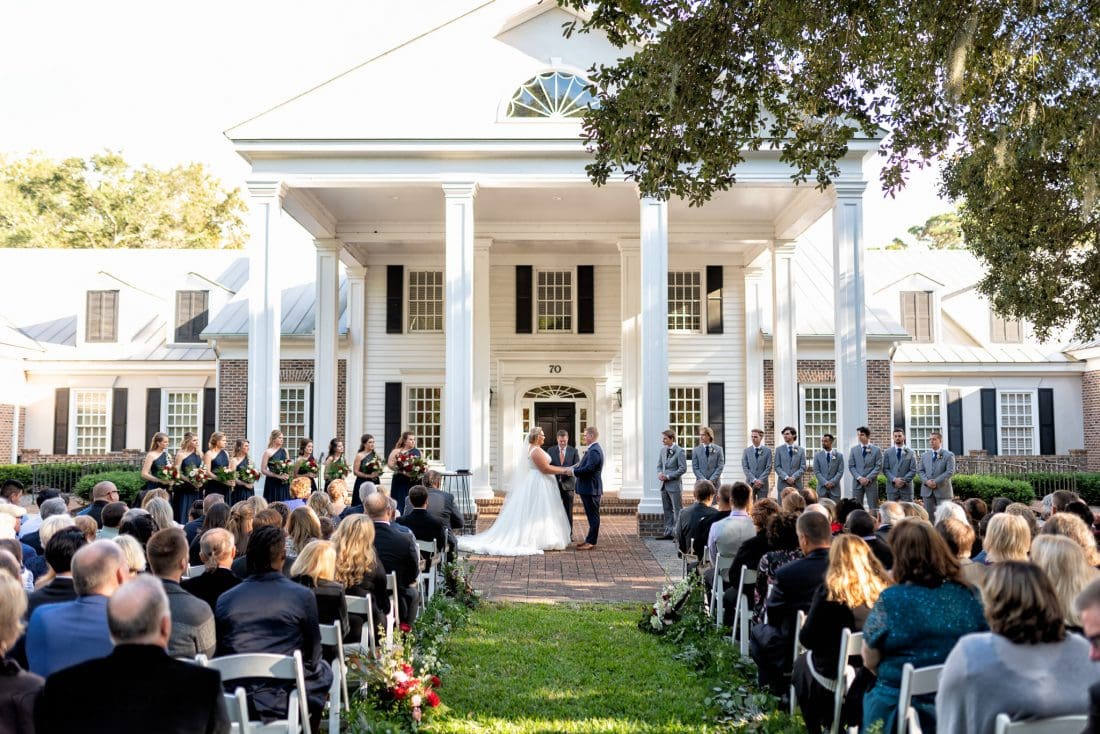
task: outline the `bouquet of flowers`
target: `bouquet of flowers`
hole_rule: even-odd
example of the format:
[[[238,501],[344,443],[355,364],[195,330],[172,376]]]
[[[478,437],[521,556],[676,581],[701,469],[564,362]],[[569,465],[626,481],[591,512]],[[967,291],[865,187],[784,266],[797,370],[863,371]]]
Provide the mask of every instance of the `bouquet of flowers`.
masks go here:
[[[272,460],[274,459],[268,461],[268,468],[270,472],[279,475],[289,476],[291,462],[287,460]]]
[[[187,479],[190,484],[197,488],[201,488],[206,482],[214,478],[214,475],[203,466],[199,465],[192,468],[187,474]]]
[[[236,480],[237,476],[236,470],[226,466],[224,467],[218,467],[214,469],[214,476],[219,482],[228,484]]]
[[[175,464],[167,464],[155,472],[154,476],[160,481],[166,484],[172,484],[178,482],[181,476],[179,469]]]
[[[346,478],[350,473],[350,469],[346,463],[342,455],[326,467],[325,476],[327,480],[340,479]]]
[[[237,469],[237,477],[240,481],[251,484],[258,480],[261,474],[258,470],[250,466],[242,466]]]
[[[668,626],[672,625],[679,617],[679,612],[692,589],[692,584],[698,581],[698,574],[691,574],[675,583],[666,585],[659,594],[655,603],[644,608],[642,618],[639,622],[639,629],[657,634],[663,634]]]
[[[428,468],[428,463],[424,458],[407,451],[398,455],[395,460],[395,466],[397,471],[410,477],[411,480],[415,482],[420,480]]]
[[[300,476],[305,475],[303,476],[317,477],[319,470],[319,466],[317,461],[311,456],[309,456],[300,463],[297,473]]]
[[[376,476],[381,475],[383,468],[382,460],[376,455],[362,464],[361,472],[371,476]]]
[[[417,670],[414,665],[410,627],[403,622],[391,648],[379,648],[376,658],[363,654],[353,654],[348,657],[349,679],[361,681],[360,692],[374,700],[379,708],[409,716],[414,730],[421,723],[425,707],[431,709],[440,706],[440,699],[435,689],[441,686],[440,678],[424,670]]]

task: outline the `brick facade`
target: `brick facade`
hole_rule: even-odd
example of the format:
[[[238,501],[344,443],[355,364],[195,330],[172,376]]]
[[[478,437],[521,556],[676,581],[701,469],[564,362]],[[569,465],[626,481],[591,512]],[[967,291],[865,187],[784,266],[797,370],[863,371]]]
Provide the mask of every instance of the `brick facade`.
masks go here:
[[[1082,374],[1082,399],[1083,423],[1086,428],[1084,432],[1084,447],[1088,455],[1087,468],[1091,471],[1100,471],[1100,433],[1094,429],[1100,422],[1100,371],[1087,371]]]
[[[15,410],[13,405],[0,405],[0,464],[8,463],[12,454],[15,438]]]

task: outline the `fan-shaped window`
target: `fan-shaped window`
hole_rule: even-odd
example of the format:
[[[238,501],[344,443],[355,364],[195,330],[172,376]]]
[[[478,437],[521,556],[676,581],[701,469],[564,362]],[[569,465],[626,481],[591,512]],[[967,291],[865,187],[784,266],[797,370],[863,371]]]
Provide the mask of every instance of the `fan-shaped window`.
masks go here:
[[[524,398],[531,399],[583,399],[587,396],[581,391],[571,387],[562,385],[544,385],[530,390],[525,393]]]
[[[523,85],[512,98],[508,110],[508,116],[516,118],[572,118],[581,117],[595,98],[586,90],[587,82],[582,78],[572,74],[560,72],[546,72],[535,77]]]

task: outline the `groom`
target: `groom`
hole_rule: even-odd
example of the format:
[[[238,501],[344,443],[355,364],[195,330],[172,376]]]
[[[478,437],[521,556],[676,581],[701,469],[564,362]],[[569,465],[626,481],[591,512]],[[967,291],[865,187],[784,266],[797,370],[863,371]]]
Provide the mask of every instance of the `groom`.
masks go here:
[[[601,473],[604,460],[602,450],[598,443],[598,430],[590,425],[585,431],[585,441],[588,448],[580,463],[570,470],[570,476],[576,477],[576,494],[581,497],[589,527],[585,541],[577,546],[577,550],[590,550],[597,545],[600,523],[600,502],[603,492]]]
[[[578,463],[578,454],[576,448],[569,444],[569,432],[560,429],[557,433],[557,446],[548,450],[551,466],[566,467],[572,467]],[[574,493],[576,481],[574,477],[564,474],[558,474],[557,479],[559,491],[570,529],[570,541],[572,541]]]

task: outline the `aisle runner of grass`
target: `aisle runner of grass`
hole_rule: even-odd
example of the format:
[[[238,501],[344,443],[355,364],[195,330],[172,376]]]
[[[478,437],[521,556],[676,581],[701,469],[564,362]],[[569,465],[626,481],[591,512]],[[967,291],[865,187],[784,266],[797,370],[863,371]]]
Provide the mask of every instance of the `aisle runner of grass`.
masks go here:
[[[453,667],[441,692],[447,708],[426,727],[433,734],[485,733],[532,734],[620,734],[680,732],[697,734],[712,730],[707,721],[706,688],[657,638],[637,632],[637,606],[596,605],[486,604],[473,613],[469,623],[454,633],[447,644],[447,660]]]

